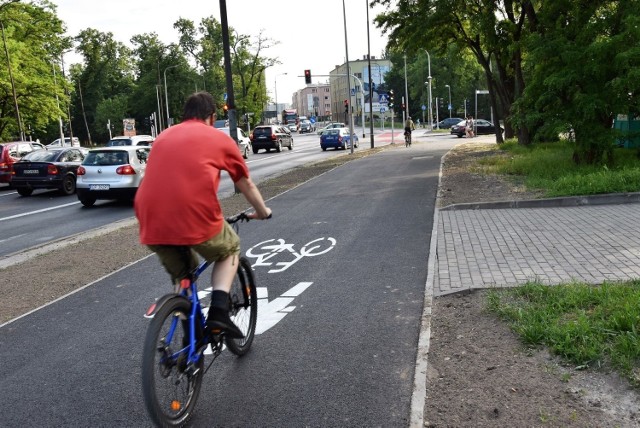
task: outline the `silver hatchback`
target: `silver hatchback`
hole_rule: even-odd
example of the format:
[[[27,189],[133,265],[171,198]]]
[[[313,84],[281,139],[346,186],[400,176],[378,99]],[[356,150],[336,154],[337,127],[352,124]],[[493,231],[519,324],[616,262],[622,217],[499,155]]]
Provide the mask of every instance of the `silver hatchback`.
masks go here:
[[[78,170],[77,175],[76,189],[78,198],[83,205],[87,207],[93,206],[97,199],[132,200],[145,174],[147,160],[149,156],[151,148],[146,146],[119,146],[117,147],[108,147],[90,150]]]

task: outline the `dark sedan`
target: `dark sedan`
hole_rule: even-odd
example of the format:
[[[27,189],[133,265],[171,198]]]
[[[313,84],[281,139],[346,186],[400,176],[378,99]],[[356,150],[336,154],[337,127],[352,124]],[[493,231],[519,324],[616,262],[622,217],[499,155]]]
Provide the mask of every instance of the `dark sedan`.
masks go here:
[[[494,124],[486,120],[482,119],[475,119],[474,122],[474,135],[486,135],[495,134],[495,128]],[[457,125],[453,125],[449,134],[456,135],[460,138],[465,136],[466,121],[460,121]],[[500,131],[504,133],[504,129],[500,127]]]
[[[21,196],[30,196],[35,189],[58,189],[63,195],[72,195],[76,190],[76,181],[77,171],[87,152],[86,149],[75,147],[58,148],[38,150],[25,155],[21,160],[13,164],[14,174],[11,181],[13,186]]]

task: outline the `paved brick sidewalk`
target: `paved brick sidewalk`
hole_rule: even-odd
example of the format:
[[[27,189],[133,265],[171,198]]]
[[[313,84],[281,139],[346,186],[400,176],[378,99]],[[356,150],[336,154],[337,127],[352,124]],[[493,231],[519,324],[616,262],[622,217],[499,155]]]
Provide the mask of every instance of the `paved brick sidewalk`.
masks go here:
[[[608,280],[624,280],[640,278],[640,204],[629,204],[543,208],[443,210],[438,214],[437,255],[433,292],[435,296],[475,288],[516,286],[534,278],[546,284],[556,284],[574,279],[595,284]]]

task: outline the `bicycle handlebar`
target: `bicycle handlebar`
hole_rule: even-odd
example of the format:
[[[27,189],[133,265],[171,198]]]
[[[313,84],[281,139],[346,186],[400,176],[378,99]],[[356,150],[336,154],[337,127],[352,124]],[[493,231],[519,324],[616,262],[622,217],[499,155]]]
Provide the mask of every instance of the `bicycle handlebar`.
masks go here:
[[[233,216],[227,217],[224,219],[230,224],[232,224],[240,221],[241,222],[248,222],[252,219],[245,213],[247,212],[242,212]],[[271,214],[265,219],[269,219],[273,216]]]

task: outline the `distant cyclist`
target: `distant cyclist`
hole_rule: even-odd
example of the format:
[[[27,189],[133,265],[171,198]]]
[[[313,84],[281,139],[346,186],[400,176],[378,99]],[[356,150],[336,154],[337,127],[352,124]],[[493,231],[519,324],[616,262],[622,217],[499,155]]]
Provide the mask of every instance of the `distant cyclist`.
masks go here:
[[[182,122],[165,130],[155,140],[144,178],[135,198],[135,212],[139,222],[140,241],[157,254],[173,281],[177,283],[198,265],[197,253],[207,260],[215,263],[211,275],[211,305],[207,321],[207,328],[224,331],[233,338],[242,338],[243,334],[229,317],[229,292],[238,267],[240,248],[240,239],[233,229],[224,219],[217,195],[222,170],[227,171],[235,184],[255,210],[249,218],[266,219],[271,215],[271,210],[266,205],[260,192],[250,178],[248,169],[234,140],[224,133],[213,127],[216,120],[216,108],[214,98],[208,92],[197,92],[189,97],[185,103]]]
[[[405,141],[409,144],[411,143],[411,136],[412,130],[415,130],[415,125],[410,116],[408,116],[406,121],[405,122],[404,133],[405,137]]]

